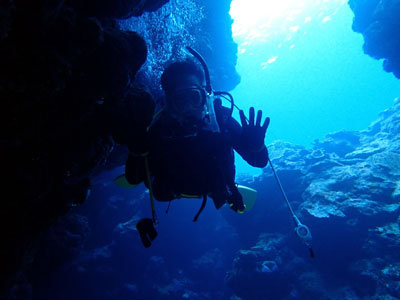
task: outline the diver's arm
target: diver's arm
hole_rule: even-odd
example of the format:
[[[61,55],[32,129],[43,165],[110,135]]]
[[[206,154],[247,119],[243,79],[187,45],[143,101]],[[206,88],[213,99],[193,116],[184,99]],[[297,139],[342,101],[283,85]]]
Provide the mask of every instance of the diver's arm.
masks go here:
[[[260,126],[261,120],[261,111],[257,115],[257,120],[255,125],[254,122],[254,108],[250,109],[249,117],[250,117],[249,123],[246,122],[243,111],[241,111],[240,115],[242,126],[232,117],[229,109],[221,105],[221,101],[216,101],[214,106],[219,126],[223,132],[228,135],[229,142],[237,153],[247,162],[252,166],[262,168],[266,166],[268,162],[268,151],[264,143],[265,134],[269,124],[269,118],[267,118],[262,126]]]
[[[258,149],[251,149],[243,138],[241,138],[241,134],[237,136],[237,140],[235,144],[234,143],[234,148],[239,155],[248,163],[252,166],[254,167],[263,168],[267,165],[269,156],[268,151],[265,145],[262,145],[262,147]],[[240,128],[240,131],[242,131],[242,128]],[[240,126],[238,123],[236,124]]]

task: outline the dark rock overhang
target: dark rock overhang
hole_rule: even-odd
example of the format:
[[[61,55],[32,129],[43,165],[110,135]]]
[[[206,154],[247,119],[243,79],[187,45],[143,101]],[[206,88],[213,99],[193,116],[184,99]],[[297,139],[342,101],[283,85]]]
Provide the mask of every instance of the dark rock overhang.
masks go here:
[[[354,13],[353,30],[362,34],[364,38],[364,52],[374,58],[384,60],[383,65],[385,71],[393,73],[397,78],[400,78],[400,20],[398,16],[400,15],[400,1],[382,0],[350,0],[349,5]]]

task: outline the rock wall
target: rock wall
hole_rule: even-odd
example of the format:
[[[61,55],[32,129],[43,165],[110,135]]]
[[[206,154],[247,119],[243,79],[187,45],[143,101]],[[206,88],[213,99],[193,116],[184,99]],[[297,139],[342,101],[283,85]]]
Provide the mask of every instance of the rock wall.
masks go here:
[[[163,61],[162,51],[148,53],[148,44],[153,50],[156,43],[161,42],[160,49],[176,48],[178,38],[170,39],[166,32],[157,32],[162,41],[152,40],[160,22],[172,16],[159,14],[159,10],[169,0],[140,0],[100,1],[55,0],[47,1],[4,0],[0,4],[0,93],[3,135],[2,142],[4,185],[3,194],[10,195],[3,203],[0,223],[3,247],[1,247],[1,290],[16,281],[25,283],[25,269],[32,265],[36,238],[61,216],[67,213],[70,208],[83,202],[90,193],[92,177],[101,171],[123,165],[126,160],[128,149],[136,144],[138,131],[150,120],[154,109],[153,96],[149,92],[159,91],[159,73],[148,67]],[[226,47],[229,51],[228,59],[214,58],[218,63],[212,71],[220,86],[229,82],[231,88],[238,83],[238,76],[234,68],[236,61],[236,47],[230,34],[229,1],[202,4],[200,0],[198,5],[207,17],[213,12],[215,19],[224,22],[219,24],[202,19],[189,39],[209,50],[209,57],[213,57],[213,49]],[[137,32],[121,30],[119,23],[124,19],[132,17],[146,26],[139,36]],[[194,18],[198,15],[181,0],[187,10],[178,10],[176,17],[182,20],[187,16]],[[182,23],[173,28],[176,36],[188,31],[189,23]],[[140,21],[138,16],[147,15],[154,11],[154,22],[147,18]],[[147,60],[143,72],[137,75],[138,71]],[[136,77],[155,79],[139,81]],[[221,72],[228,75],[223,79]]]
[[[364,52],[376,59],[383,59],[383,67],[388,72],[392,72],[398,78],[400,78],[400,36],[399,31],[400,25],[400,21],[398,17],[400,13],[400,1],[396,0],[350,0],[349,4],[355,15],[353,23],[353,30],[362,34],[364,38]]]
[[[1,2],[0,7],[0,98],[2,106],[2,147],[4,187],[3,193],[9,195],[2,204],[1,231],[2,238],[1,257],[1,287],[7,286],[14,279],[13,274],[21,264],[28,263],[30,259],[25,250],[30,249],[38,233],[47,228],[57,217],[66,213],[71,205],[82,202],[87,196],[90,184],[89,177],[103,168],[118,137],[112,140],[113,128],[106,123],[113,117],[109,112],[133,94],[132,83],[137,72],[146,59],[147,49],[145,41],[137,33],[121,31],[116,24],[116,18],[128,17],[161,7],[166,1],[35,1],[11,0]]]
[[[184,48],[190,46],[201,54],[207,62],[210,71],[211,81],[214,89],[230,91],[240,82],[239,74],[235,71],[237,56],[237,46],[232,37],[231,25],[233,21],[229,14],[231,0],[216,1],[186,0],[175,0],[153,13],[146,14],[139,18],[133,18],[120,22],[122,28],[139,32],[148,42],[149,53],[147,63],[138,75],[139,80],[147,86],[156,85],[152,92],[155,96],[159,96],[160,85],[159,78],[164,68],[175,60],[194,59]]]

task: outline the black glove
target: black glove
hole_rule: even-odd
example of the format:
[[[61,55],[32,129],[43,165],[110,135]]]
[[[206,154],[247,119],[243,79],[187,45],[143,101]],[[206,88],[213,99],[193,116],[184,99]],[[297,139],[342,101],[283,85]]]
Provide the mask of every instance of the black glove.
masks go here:
[[[229,188],[231,193],[227,200],[228,203],[231,209],[233,209],[235,212],[242,213],[244,212],[246,207],[245,207],[242,196],[239,191],[236,185],[234,185]]]
[[[240,110],[240,117],[243,131],[241,138],[243,143],[249,150],[253,152],[257,152],[263,149],[264,145],[264,141],[266,132],[270,122],[270,118],[268,116],[261,127],[262,111],[258,110],[257,116],[256,123],[254,123],[254,119],[255,113],[254,107],[251,107],[249,111],[249,122],[247,123],[243,110]]]

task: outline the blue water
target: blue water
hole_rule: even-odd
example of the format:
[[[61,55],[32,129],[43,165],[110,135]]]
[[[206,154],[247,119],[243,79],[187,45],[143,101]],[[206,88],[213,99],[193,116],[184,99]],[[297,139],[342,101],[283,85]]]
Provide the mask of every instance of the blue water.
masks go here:
[[[234,21],[233,28],[235,41],[239,44],[237,70],[241,76],[241,82],[232,92],[238,105],[247,112],[250,105],[262,110],[265,115],[270,116],[271,121],[266,140],[267,145],[276,140],[282,140],[309,147],[315,139],[321,139],[329,133],[344,130],[365,130],[377,117],[379,113],[393,104],[394,98],[400,95],[400,81],[391,74],[385,72],[382,67],[382,62],[365,55],[362,50],[363,36],[352,31],[353,13],[345,1],[333,0],[329,1],[309,0],[302,1],[288,0],[276,1],[234,0],[231,6],[231,14]],[[237,156],[237,172],[242,172],[259,173],[257,169],[250,167]]]

